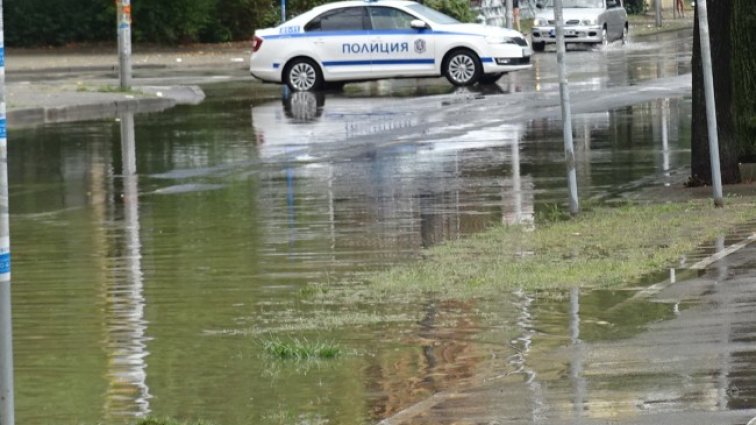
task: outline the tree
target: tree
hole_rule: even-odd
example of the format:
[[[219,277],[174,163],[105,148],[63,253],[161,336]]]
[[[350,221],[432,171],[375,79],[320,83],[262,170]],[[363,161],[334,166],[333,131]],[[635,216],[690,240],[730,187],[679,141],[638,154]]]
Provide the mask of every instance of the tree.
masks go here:
[[[752,52],[753,46],[756,46],[756,8],[754,8],[753,0],[733,0],[732,46],[733,56],[732,71],[734,90],[734,102],[736,134],[741,150],[740,159],[744,162],[756,162],[756,56]]]
[[[740,176],[738,164],[739,149],[735,135],[735,121],[733,113],[732,59],[731,24],[733,0],[716,0],[716,7],[707,8],[709,21],[711,51],[713,68],[721,170],[723,184],[731,184],[740,182]],[[708,129],[704,91],[703,74],[700,50],[700,29],[698,23],[698,12],[696,7],[694,30],[692,98],[691,175],[690,184],[694,186],[712,184],[709,152]],[[698,0],[710,2],[710,0]]]
[[[718,133],[720,145],[720,161],[722,173],[722,183],[727,184],[740,182],[738,162],[756,162],[756,57],[751,50],[756,42],[756,11],[751,0],[707,0],[714,7],[707,7],[710,30],[715,95],[717,106]],[[690,185],[711,184],[711,178],[703,79],[700,52],[698,17],[696,9],[694,36],[693,69],[693,104],[691,176]]]

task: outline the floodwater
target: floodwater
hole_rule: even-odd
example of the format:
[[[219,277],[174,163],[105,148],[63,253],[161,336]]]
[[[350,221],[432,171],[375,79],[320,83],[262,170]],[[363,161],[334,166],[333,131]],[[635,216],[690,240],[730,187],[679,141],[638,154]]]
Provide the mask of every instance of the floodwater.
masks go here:
[[[650,412],[737,412],[710,423],[740,423],[755,401],[754,381],[744,371],[753,370],[753,326],[733,320],[729,334],[746,338],[735,355],[705,351],[707,361],[656,375],[640,358],[629,356],[619,341],[642,340],[652,324],[673,322],[690,305],[631,300],[635,290],[515,292],[494,300],[441,301],[433,299],[366,303],[357,295],[361,273],[421,258],[422,249],[503,223],[529,222],[567,200],[560,124],[555,117],[495,123],[480,130],[449,121],[448,128],[422,125],[437,106],[550,88],[555,75],[542,56],[544,76],[505,77],[494,91],[455,92],[443,82],[357,85],[340,94],[282,96],[279,88],[252,88],[231,84],[209,86],[205,103],[147,115],[123,114],[119,119],[55,125],[11,131],[9,151],[13,276],[16,417],[24,425],[126,423],[147,415],[209,421],[217,425],[266,424],[471,423],[559,423],[576,418],[585,423],[642,418]],[[689,162],[690,99],[674,98],[574,116],[580,199],[607,200],[648,185],[674,184]],[[577,86],[610,87],[678,73],[677,63],[661,67],[651,48],[625,52],[576,52],[574,58],[603,57],[598,66],[626,61],[620,80],[586,68],[575,77]],[[261,340],[292,337],[335,342],[347,350],[339,359],[315,362],[280,361],[264,355]],[[311,297],[313,282],[339,283],[346,288],[336,297]],[[753,318],[753,298],[744,297],[739,311]]]

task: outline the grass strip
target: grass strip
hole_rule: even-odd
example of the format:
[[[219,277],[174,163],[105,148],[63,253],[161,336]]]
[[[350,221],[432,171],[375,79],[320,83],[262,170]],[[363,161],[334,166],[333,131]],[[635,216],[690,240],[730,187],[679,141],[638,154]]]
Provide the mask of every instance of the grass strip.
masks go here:
[[[147,417],[136,422],[136,425],[211,425],[211,423],[200,420],[187,422],[172,418],[167,418]]]
[[[575,287],[612,287],[636,282],[643,276],[666,268],[707,241],[727,233],[737,226],[753,222],[756,218],[756,199],[752,197],[727,198],[726,208],[713,208],[710,201],[705,200],[676,203],[598,207],[569,220],[537,224],[534,229],[517,226],[498,226],[466,239],[431,248],[423,261],[400,266],[368,277],[371,289],[389,296],[432,293],[443,298],[469,298],[511,288],[540,289]]]

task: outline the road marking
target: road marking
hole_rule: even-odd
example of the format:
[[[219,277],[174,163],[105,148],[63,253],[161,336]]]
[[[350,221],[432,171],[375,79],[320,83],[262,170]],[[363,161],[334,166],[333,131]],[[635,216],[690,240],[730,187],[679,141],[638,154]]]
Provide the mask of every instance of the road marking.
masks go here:
[[[756,240],[756,232],[746,239],[712,255],[692,265],[689,269],[697,270],[701,270],[705,269],[710,265],[715,262],[720,260],[725,257],[741,249],[748,245],[752,242]]]

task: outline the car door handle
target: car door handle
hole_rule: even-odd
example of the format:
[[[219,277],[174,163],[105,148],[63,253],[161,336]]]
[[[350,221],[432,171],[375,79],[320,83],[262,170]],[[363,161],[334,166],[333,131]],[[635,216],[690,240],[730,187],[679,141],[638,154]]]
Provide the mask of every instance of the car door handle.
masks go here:
[[[325,44],[324,43],[324,42],[322,38],[318,38],[320,39],[316,39],[313,43],[319,45]]]

